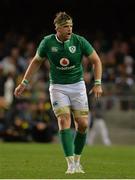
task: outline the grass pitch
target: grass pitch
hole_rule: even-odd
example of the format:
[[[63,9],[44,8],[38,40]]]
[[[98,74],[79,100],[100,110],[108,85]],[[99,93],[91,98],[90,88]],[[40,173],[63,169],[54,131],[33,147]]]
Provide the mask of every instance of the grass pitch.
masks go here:
[[[66,175],[65,173],[66,167],[66,163],[63,157],[62,149],[60,144],[43,144],[27,143],[29,144],[21,143],[0,143],[0,179],[119,179],[128,179],[135,178],[135,146],[114,146],[110,147],[100,146],[86,146],[83,153],[82,160],[82,164],[86,173],[84,174],[80,174]]]

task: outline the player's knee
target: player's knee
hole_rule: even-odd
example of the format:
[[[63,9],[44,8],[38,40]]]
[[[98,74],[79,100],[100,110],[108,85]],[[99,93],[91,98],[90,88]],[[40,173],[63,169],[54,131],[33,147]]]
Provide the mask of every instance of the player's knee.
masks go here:
[[[62,115],[61,114],[58,118],[59,129],[71,128],[70,127],[70,115],[66,114]]]
[[[68,120],[64,117],[60,118],[59,117],[59,122],[62,127],[66,125]]]
[[[87,120],[83,120],[85,121],[80,121],[82,122],[78,123],[78,131],[82,132],[86,132],[86,131],[88,128],[88,121]]]

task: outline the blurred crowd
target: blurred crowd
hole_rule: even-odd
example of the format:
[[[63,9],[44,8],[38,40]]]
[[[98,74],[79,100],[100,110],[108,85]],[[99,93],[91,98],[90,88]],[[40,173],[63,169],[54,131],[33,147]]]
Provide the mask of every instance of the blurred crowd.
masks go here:
[[[0,140],[5,141],[15,141],[30,142],[34,141],[39,142],[57,142],[57,134],[58,130],[56,118],[52,110],[50,102],[48,89],[49,85],[49,65],[48,61],[44,61],[40,69],[34,76],[27,90],[20,99],[16,99],[13,94],[14,88],[18,85],[22,78],[26,69],[35,53],[38,45],[41,39],[45,34],[34,38],[30,38],[26,34],[13,32],[10,31],[4,34],[0,39]],[[132,101],[135,94],[135,84],[134,86],[135,78],[135,34],[125,38],[123,34],[119,33],[114,37],[109,39],[106,39],[103,32],[99,32],[88,39],[99,55],[103,65],[103,84],[104,92],[103,96],[107,97],[106,108],[108,110],[112,108],[116,97],[120,97],[120,106],[121,110],[135,109],[135,102]],[[84,73],[84,77],[87,89],[89,91],[93,84],[93,68],[85,56],[83,57]],[[90,100],[89,102],[91,107]]]

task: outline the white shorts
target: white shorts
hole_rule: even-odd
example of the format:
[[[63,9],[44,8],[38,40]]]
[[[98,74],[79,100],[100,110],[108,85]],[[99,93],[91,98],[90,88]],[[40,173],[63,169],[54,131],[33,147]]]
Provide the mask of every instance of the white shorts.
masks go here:
[[[52,106],[54,111],[57,117],[60,114],[62,114],[64,110],[64,114],[65,113],[69,110],[69,111],[71,110],[80,116],[80,113],[85,115],[88,114],[88,102],[87,98],[86,89],[84,81],[80,81],[80,82],[72,84],[60,85],[62,84],[51,84],[49,89],[50,93],[50,97]]]

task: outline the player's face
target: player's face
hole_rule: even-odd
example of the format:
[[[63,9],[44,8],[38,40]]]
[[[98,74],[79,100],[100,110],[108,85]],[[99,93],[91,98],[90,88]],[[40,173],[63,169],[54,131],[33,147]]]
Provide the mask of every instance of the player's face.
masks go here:
[[[62,41],[65,41],[71,38],[73,25],[72,23],[67,23],[67,24],[60,26],[57,30],[57,34],[58,38]]]

